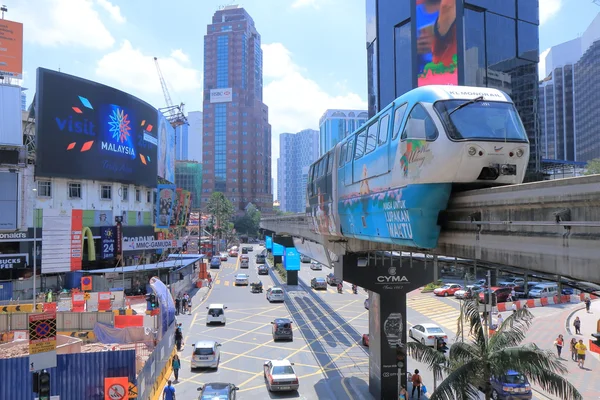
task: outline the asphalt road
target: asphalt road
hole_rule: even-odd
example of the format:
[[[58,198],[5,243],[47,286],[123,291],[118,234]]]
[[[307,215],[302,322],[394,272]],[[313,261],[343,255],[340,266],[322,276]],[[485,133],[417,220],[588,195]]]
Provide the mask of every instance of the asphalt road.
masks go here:
[[[255,256],[262,249],[255,245],[255,250],[250,253],[250,269],[239,269],[237,259],[232,258],[223,264],[217,276],[213,268],[213,286],[204,304],[196,304],[191,316],[179,316],[178,320],[183,323],[184,347],[180,353],[182,364],[179,383],[175,384],[178,400],[198,398],[197,388],[205,382],[231,382],[239,387],[237,399],[256,399],[289,398],[330,400],[371,398],[368,392],[368,350],[360,344],[361,335],[368,330],[368,315],[362,304],[367,294],[361,289],[357,295],[351,293],[350,286],[346,285],[344,294],[338,294],[334,287],[318,292],[311,290],[309,284],[312,276],[325,276],[331,270],[311,271],[308,264],[303,264],[300,273],[300,286],[279,285],[272,270],[269,276],[260,276],[265,290],[262,294],[252,294],[249,287],[232,285],[236,274],[242,272],[250,274],[250,283],[259,279],[256,269]],[[293,362],[301,385],[298,392],[274,394],[268,392],[265,385],[262,366],[265,360],[286,358]],[[191,344],[201,340],[215,340],[221,343],[221,361],[218,370],[190,370]],[[287,317],[293,320],[294,342],[273,342],[271,321],[279,317]],[[205,326],[206,308],[210,303],[224,303],[228,308],[226,312],[227,322],[226,326]],[[286,292],[286,302],[270,304],[266,299],[265,293],[268,286],[282,286]]]

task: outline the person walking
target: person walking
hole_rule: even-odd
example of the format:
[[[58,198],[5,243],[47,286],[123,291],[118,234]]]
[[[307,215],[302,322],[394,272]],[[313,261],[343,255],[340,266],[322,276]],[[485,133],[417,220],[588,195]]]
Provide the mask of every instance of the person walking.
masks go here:
[[[577,341],[575,338],[572,338],[570,343],[570,347],[572,359],[573,361],[577,361],[577,351],[576,347]]]
[[[402,387],[399,393],[399,400],[408,400],[408,393],[405,387]]]
[[[554,342],[555,347],[556,345],[558,357],[561,358],[561,354],[563,346],[564,346],[564,339],[562,334],[559,334],[557,338]]]
[[[504,321],[503,317],[501,313],[498,313],[497,320],[497,329],[499,329],[501,325],[502,325]]]
[[[577,334],[581,334],[580,327],[581,329],[581,322],[579,317],[576,317],[573,324],[575,329],[575,333]]]
[[[172,363],[173,373],[174,371],[175,382],[178,382],[179,371],[181,367],[181,362],[178,355],[176,353],[173,358]]]
[[[175,315],[179,315],[180,314],[181,300],[180,296],[178,294],[175,300]]]
[[[175,392],[175,388],[172,385],[172,381],[168,379],[168,382],[164,389],[163,388],[163,393],[162,400],[176,400]]]
[[[183,337],[181,328],[181,324],[179,324],[176,329],[175,334],[175,341],[177,349],[177,351],[181,351],[181,348]]]
[[[419,369],[415,369],[414,373],[411,378],[412,386],[411,398],[415,398],[414,397],[415,390],[417,390],[417,399],[420,399],[421,393],[422,379],[419,373]]]
[[[586,311],[588,313],[590,313],[591,301],[591,300],[588,296],[585,301]]]
[[[580,339],[578,343],[575,346],[577,352],[578,366],[583,369],[585,360],[586,352],[587,348],[583,342],[584,341]]]
[[[187,292],[183,297],[181,303],[182,311],[181,309],[182,314],[185,314],[185,311],[187,307],[187,300],[188,302],[187,296]]]
[[[189,297],[187,305],[187,309],[188,315],[191,315],[192,311],[192,299],[193,298]]]

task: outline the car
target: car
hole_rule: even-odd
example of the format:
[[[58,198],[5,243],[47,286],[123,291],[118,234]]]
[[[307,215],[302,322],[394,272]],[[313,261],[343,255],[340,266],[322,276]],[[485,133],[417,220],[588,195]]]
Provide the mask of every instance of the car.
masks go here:
[[[248,252],[253,252],[254,248],[253,250],[253,246],[247,246],[246,248]]]
[[[249,283],[249,275],[245,274],[237,274],[235,277],[235,281],[234,285],[236,286],[243,285],[247,286]]]
[[[455,292],[454,296],[459,299],[469,299],[476,295],[483,290],[483,287],[482,287],[478,285],[467,285],[466,287],[462,289]]]
[[[311,262],[311,258],[302,254],[300,258],[300,261],[303,263],[309,263]]]
[[[462,286],[458,284],[446,284],[441,287],[435,289],[433,292],[436,296],[441,296],[445,297],[449,296],[453,296],[457,291],[462,289]]]
[[[289,318],[278,318],[271,322],[273,328],[272,332],[273,340],[276,341],[280,339],[285,339],[293,341],[293,337],[292,322]]]
[[[524,278],[516,277],[508,277],[508,278],[502,280],[503,283],[507,283],[513,286],[516,286],[523,285],[525,281]]]
[[[213,340],[202,340],[204,341],[199,341],[192,345],[193,349],[190,363],[191,369],[200,368],[213,368],[218,369],[220,358],[220,350],[221,344]]]
[[[363,334],[362,337],[361,341],[363,346],[368,347],[369,347],[369,334]]]
[[[332,286],[337,286],[337,284],[341,282],[338,278],[337,279],[333,273],[331,273],[326,276],[327,283]]]
[[[238,257],[238,253],[237,249],[232,249],[230,250],[229,251],[229,256],[232,257]]]
[[[220,255],[220,260],[223,261],[228,261],[229,256],[227,252],[221,252]]]
[[[310,269],[313,270],[322,270],[322,264],[318,262],[313,260],[312,262],[311,260]]]
[[[210,263],[210,268],[220,268],[221,264],[221,260],[220,257],[216,256],[213,256]]]
[[[316,277],[311,279],[311,288],[316,290],[321,289],[327,290],[327,281],[322,277]]]
[[[207,314],[206,325],[209,325],[213,323],[226,324],[226,320],[225,311],[228,308],[222,304],[210,304],[206,309],[208,310]]]
[[[267,386],[267,388],[270,392],[275,391],[297,391],[299,387],[299,379],[293,367],[294,364],[287,360],[272,360],[268,361],[265,361],[263,365],[264,376]]]
[[[414,325],[410,330],[409,328],[408,336],[421,343],[427,346],[437,346],[437,339],[441,338],[445,341],[447,340],[447,336],[443,330],[437,325],[430,323],[422,323],[424,324]]]
[[[524,283],[514,287],[515,292],[515,296],[518,298],[523,298],[527,297],[528,293],[536,286],[540,284],[542,282],[535,281],[531,282],[527,282],[526,286]],[[526,294],[525,287],[527,287],[527,292]]]
[[[490,301],[487,298],[490,291],[495,294],[497,303],[506,302],[512,291],[512,287],[493,287],[484,290],[479,293],[479,303],[485,303]]]
[[[240,262],[240,268],[249,268],[249,260],[247,259],[242,259]]]
[[[260,275],[268,275],[269,272],[268,269],[267,265],[263,264],[262,264],[257,267],[257,274]]]
[[[197,390],[201,392],[197,400],[236,400],[236,393],[239,388],[233,384],[227,383],[216,382],[214,383],[207,383],[197,389]]]
[[[246,254],[242,254],[240,257],[240,261],[244,261],[244,260],[249,262],[249,256]]]
[[[257,264],[262,264],[266,263],[266,255],[264,254],[257,254],[255,260]]]
[[[492,388],[492,399],[509,400],[527,400],[532,399],[532,393],[531,386],[526,376],[519,373],[513,370],[509,370],[503,377],[495,377],[490,380]]]
[[[278,287],[272,287],[267,290],[266,295],[266,299],[270,302],[279,301],[283,302],[285,298],[284,297],[284,292],[282,288]]]

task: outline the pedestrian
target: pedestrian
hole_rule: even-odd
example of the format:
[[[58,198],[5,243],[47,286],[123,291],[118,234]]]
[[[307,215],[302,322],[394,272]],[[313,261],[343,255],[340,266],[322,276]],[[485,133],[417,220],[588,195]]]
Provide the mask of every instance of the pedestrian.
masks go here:
[[[181,305],[182,309],[181,311],[184,315],[187,305],[187,297],[186,299],[187,294],[184,294],[184,295],[181,301]]]
[[[570,347],[572,359],[573,361],[577,361],[577,351],[576,347],[577,341],[575,338],[572,338],[570,343]]]
[[[415,390],[417,390],[417,398],[420,399],[421,393],[422,378],[421,377],[418,369],[415,369],[414,373],[411,378],[412,383],[412,387],[411,398],[415,398],[414,397]]]
[[[515,301],[516,295],[516,293],[514,287],[511,289],[510,300],[511,302]]]
[[[174,372],[175,382],[178,382],[179,371],[181,367],[181,363],[178,355],[176,354],[175,354],[172,361],[172,367]]]
[[[578,343],[577,343],[575,347],[577,351],[578,366],[583,369],[585,360],[586,352],[587,348],[583,342],[584,341],[580,339]]]
[[[555,347],[556,345],[558,357],[561,358],[561,354],[564,343],[564,339],[562,334],[559,334],[557,338],[554,342]]]
[[[175,341],[177,349],[177,351],[181,351],[181,346],[183,338],[181,327],[181,324],[179,324],[176,329],[175,334]]]
[[[408,400],[408,395],[407,391],[405,387],[401,387],[401,389],[399,393],[399,400]]]
[[[586,311],[588,313],[590,313],[591,301],[591,300],[588,296],[585,301]]]
[[[178,315],[180,314],[181,300],[179,295],[178,294],[175,300],[175,306],[176,310],[175,314]]]
[[[513,311],[513,314],[515,314],[517,310],[517,308],[516,303],[513,302],[511,306],[511,310]]]
[[[188,315],[191,315],[192,309],[192,298],[190,297],[188,301],[188,307],[187,312],[188,310]]]
[[[580,317],[576,317],[573,324],[575,328],[575,333],[577,334],[581,334],[580,327],[581,329],[581,322],[579,318]]]
[[[167,386],[163,389],[163,393],[162,400],[176,400],[175,392],[175,388],[172,385],[172,381],[168,380]]]
[[[497,329],[499,329],[503,323],[504,321],[503,317],[501,313],[498,313],[497,320]]]

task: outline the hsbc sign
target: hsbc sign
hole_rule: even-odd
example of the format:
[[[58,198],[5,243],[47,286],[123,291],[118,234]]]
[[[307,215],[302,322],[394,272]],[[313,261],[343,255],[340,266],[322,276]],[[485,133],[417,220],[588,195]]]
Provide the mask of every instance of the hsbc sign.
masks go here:
[[[232,100],[232,88],[223,88],[219,89],[211,89],[210,92],[210,103],[216,103],[231,102]]]

